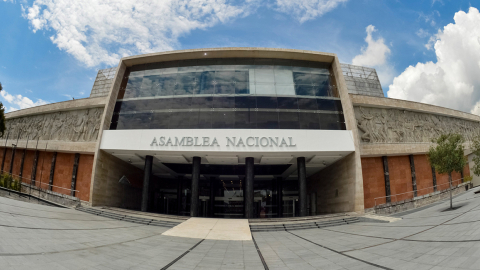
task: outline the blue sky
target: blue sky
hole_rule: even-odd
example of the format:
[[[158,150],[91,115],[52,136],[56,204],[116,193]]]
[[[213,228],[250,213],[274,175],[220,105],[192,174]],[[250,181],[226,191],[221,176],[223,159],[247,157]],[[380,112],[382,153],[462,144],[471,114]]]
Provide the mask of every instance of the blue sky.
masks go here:
[[[380,76],[385,94],[391,97],[430,103],[476,113],[480,96],[480,53],[480,16],[478,12],[480,1],[446,0],[417,0],[413,1],[375,0],[251,0],[239,1],[217,0],[178,1],[166,0],[151,3],[139,0],[112,0],[109,7],[92,0],[44,0],[26,1],[0,0],[0,81],[5,89],[0,97],[8,111],[46,103],[88,97],[98,69],[114,66],[122,56],[165,50],[216,47],[268,47],[301,49],[336,53],[342,62],[375,67]]]

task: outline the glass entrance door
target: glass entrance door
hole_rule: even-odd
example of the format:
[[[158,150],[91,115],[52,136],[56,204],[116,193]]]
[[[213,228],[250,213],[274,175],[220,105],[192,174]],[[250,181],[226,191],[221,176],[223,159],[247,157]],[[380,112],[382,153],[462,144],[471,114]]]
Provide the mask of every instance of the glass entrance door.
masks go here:
[[[298,205],[298,196],[283,196],[283,217],[294,217],[297,215],[298,209],[297,211]]]
[[[238,179],[234,180],[219,179],[217,183],[217,190],[215,198],[214,211],[214,217],[233,218],[244,218],[244,201],[242,181]]]

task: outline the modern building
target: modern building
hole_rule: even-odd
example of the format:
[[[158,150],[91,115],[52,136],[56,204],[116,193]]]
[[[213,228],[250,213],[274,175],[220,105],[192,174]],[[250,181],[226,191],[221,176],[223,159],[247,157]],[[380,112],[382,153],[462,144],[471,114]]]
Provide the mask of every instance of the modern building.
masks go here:
[[[385,98],[376,71],[370,68],[340,64],[336,54],[285,49],[251,48],[214,48],[156,53],[122,58],[117,67],[99,71],[89,98],[60,102],[7,113],[7,131],[0,142],[2,170],[20,178],[25,183],[77,198],[92,206],[107,206],[178,215],[237,218],[264,218],[302,216],[326,213],[359,212],[385,203],[415,198],[449,188],[448,176],[436,173],[429,164],[426,154],[433,138],[444,132],[459,132],[469,138],[480,133],[480,116],[421,103]],[[468,165],[463,173],[453,174],[454,185],[471,173]]]

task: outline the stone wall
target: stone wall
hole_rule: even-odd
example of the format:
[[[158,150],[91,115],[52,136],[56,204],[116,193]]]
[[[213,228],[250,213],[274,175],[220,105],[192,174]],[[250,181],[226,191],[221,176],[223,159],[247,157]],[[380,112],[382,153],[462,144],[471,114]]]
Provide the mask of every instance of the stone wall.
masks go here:
[[[316,192],[317,196],[317,214],[327,213],[350,212],[355,212],[355,198],[356,186],[355,188],[356,171],[354,159],[355,159],[355,153],[352,153],[321,171],[313,175],[307,179],[307,189],[309,194]]]
[[[97,154],[94,186],[92,188],[92,193],[91,200],[92,206],[104,206],[119,207],[138,210],[140,209],[144,171],[132,165],[127,163],[122,160],[111,155],[100,149]],[[131,184],[126,185],[118,182],[124,175]]]
[[[463,135],[467,141],[475,136],[480,134],[480,122],[425,113],[416,112],[398,109],[376,108],[371,107],[355,106],[355,116],[359,133],[360,139],[362,143],[428,143],[442,134],[449,133],[458,133]]]
[[[100,120],[103,112],[103,108],[92,108],[70,111],[64,111],[26,116],[6,119],[6,131],[2,139],[8,138],[10,140],[49,140],[58,141],[81,142],[88,142],[97,140],[100,127]]]

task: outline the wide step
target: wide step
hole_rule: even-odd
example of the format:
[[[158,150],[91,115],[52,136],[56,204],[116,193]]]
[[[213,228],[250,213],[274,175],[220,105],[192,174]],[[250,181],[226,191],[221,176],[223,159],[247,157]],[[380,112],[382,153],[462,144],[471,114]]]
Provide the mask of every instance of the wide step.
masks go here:
[[[355,223],[360,222],[359,217],[350,217],[346,218],[336,219],[331,220],[315,222],[307,222],[278,224],[260,225],[250,225],[250,230],[253,232],[279,231],[302,230],[306,229],[323,228],[351,224]]]
[[[144,218],[121,214],[87,207],[80,206],[75,209],[83,212],[100,216],[107,218],[129,222],[139,224],[156,226],[165,227],[171,228],[177,226],[181,222],[176,222]]]

